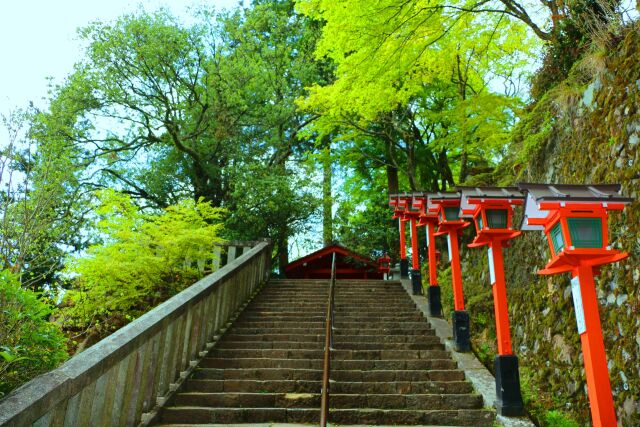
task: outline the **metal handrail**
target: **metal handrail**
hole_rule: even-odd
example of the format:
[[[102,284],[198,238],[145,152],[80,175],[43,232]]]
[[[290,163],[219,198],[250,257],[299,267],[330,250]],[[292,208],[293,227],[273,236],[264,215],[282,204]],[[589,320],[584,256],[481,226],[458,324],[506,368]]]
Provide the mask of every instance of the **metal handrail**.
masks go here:
[[[333,345],[334,299],[334,293],[336,277],[336,255],[334,252],[332,261],[331,280],[330,280],[325,327],[325,342],[324,355],[321,403],[320,426],[326,427],[329,413],[329,382],[331,362],[331,352]]]

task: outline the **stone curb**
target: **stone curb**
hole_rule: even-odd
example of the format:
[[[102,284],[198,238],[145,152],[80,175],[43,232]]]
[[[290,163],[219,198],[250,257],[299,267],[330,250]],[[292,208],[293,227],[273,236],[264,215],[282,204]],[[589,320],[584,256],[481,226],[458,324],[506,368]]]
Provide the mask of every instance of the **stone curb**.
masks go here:
[[[441,339],[447,351],[451,353],[452,357],[457,363],[460,369],[464,371],[467,378],[473,385],[476,391],[482,395],[485,406],[491,408],[495,407],[494,403],[496,399],[495,384],[495,378],[485,366],[477,359],[473,353],[460,353],[455,350],[455,345],[452,339],[452,325],[445,319],[432,317],[428,315],[429,311],[427,298],[423,295],[417,296],[412,294],[412,287],[410,279],[402,279],[400,282],[412,299],[418,308],[428,320],[432,328],[436,331],[436,335]],[[496,422],[505,427],[535,427],[532,421],[525,417],[506,417],[501,415],[497,415]],[[395,275],[399,277],[399,270]]]

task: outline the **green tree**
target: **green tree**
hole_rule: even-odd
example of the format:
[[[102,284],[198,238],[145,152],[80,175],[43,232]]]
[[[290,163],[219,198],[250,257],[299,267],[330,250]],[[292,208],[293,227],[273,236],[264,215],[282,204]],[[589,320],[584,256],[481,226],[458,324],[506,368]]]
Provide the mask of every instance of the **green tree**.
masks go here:
[[[110,190],[104,190],[99,194],[100,204],[95,211],[98,216],[94,231],[103,241],[90,246],[84,256],[69,258],[66,271],[72,282],[71,289],[65,293],[61,318],[66,328],[73,332],[75,338],[82,339],[78,351],[112,332],[193,283],[203,276],[205,269],[197,266],[208,266],[207,271],[211,270],[214,245],[220,242],[223,210],[214,207],[208,202],[186,199],[157,213],[142,213],[129,196]]]
[[[300,102],[302,107],[322,115],[313,125],[319,133],[339,132],[355,161],[386,169],[390,191],[396,190],[399,172],[405,176],[411,189],[444,189],[467,180],[471,174],[495,164],[503,152],[509,130],[516,120],[521,101],[518,97],[524,66],[534,44],[528,39],[525,25],[496,14],[448,14],[444,8],[431,9],[426,3],[370,3],[351,1],[348,7],[320,1],[302,1],[297,4],[301,11],[326,22],[316,52],[319,57],[328,57],[336,63],[336,80],[330,84],[311,87],[310,96]],[[499,82],[507,87],[502,91],[494,90]]]
[[[315,119],[315,115],[297,110],[294,100],[306,93],[304,88],[319,80],[319,66],[313,58],[316,31],[306,17],[295,14],[292,1],[263,1],[243,10],[218,15],[206,8],[198,11],[195,25],[184,26],[166,12],[122,16],[114,24],[95,23],[80,31],[81,38],[87,43],[86,55],[64,84],[53,89],[50,109],[39,116],[44,141],[59,135],[79,152],[75,160],[85,171],[83,178],[94,188],[116,188],[136,199],[141,207],[163,208],[185,197],[202,198],[228,210],[230,221],[246,238],[271,237],[286,264],[286,249],[292,228],[284,225],[268,236],[252,234],[253,226],[233,217],[246,208],[244,195],[237,191],[239,180],[254,179],[248,171],[259,169],[286,183],[313,142],[299,131]],[[292,204],[291,209],[274,215],[272,224],[295,223],[308,208]],[[283,214],[291,216],[286,222],[276,218]],[[63,132],[58,131],[61,122],[66,124]]]
[[[23,286],[39,291],[58,283],[57,274],[61,268],[66,248],[80,248],[83,243],[79,231],[85,222],[82,205],[86,198],[77,179],[78,168],[72,162],[73,150],[59,141],[52,140],[45,144],[38,140],[38,130],[34,125],[34,117],[39,112],[31,110],[17,110],[1,118],[8,135],[8,144],[0,150],[0,269],[6,269],[17,275]]]
[[[0,270],[0,343],[0,397],[36,376],[56,367],[67,358],[66,345],[66,340],[59,325],[48,320],[53,312],[52,305],[41,299],[37,293],[27,289],[22,289],[17,276],[7,270]]]

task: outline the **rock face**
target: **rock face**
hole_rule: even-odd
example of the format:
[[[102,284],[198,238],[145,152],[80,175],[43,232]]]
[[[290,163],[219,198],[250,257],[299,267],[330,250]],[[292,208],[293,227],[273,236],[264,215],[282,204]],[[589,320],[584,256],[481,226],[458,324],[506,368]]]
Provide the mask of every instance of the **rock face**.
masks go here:
[[[332,365],[329,421],[337,424],[448,425],[491,426],[496,418],[493,411],[483,409],[482,399],[472,388],[399,282],[379,281],[338,281],[336,285],[335,308],[335,338]],[[216,345],[161,416],[162,424],[253,423],[306,423],[317,426],[319,418],[327,281],[279,281],[269,283]]]
[[[494,184],[507,185],[517,182],[597,183],[621,183],[623,194],[640,199],[640,154],[638,147],[640,130],[640,25],[636,23],[608,42],[607,56],[593,56],[575,67],[568,79],[550,91],[527,112],[516,128],[511,157],[501,164]],[[529,232],[514,241],[504,255],[514,346],[520,357],[522,373],[530,390],[530,396],[538,411],[559,410],[568,412],[582,425],[590,425],[590,419],[581,349],[569,286],[569,275],[546,277],[536,275],[535,270],[542,268],[549,258],[548,246],[541,232]],[[621,213],[613,213],[609,219],[610,237],[615,248],[630,252],[631,258],[605,268],[596,280],[611,381],[620,424],[624,426],[640,426],[640,364],[630,362],[640,360],[640,293],[638,289],[640,250],[640,201],[636,201]],[[489,363],[495,352],[495,337],[491,289],[486,277],[487,263],[486,251],[466,249],[462,256],[465,293],[472,318],[472,332],[475,346]],[[598,67],[586,68],[595,61],[601,61]],[[539,419],[544,418],[544,413],[538,413]],[[441,283],[448,283],[443,276]]]

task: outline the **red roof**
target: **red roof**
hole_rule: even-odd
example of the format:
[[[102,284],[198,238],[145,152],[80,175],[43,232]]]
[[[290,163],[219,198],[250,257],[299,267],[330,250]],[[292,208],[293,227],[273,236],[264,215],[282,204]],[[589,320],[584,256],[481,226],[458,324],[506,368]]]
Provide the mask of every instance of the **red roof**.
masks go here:
[[[331,276],[332,258],[334,253],[336,254],[336,276],[337,280],[346,279],[383,279],[383,275],[379,270],[379,264],[367,257],[356,253],[338,244],[332,244],[288,264],[284,268],[285,274],[287,278],[296,279],[329,279]]]

